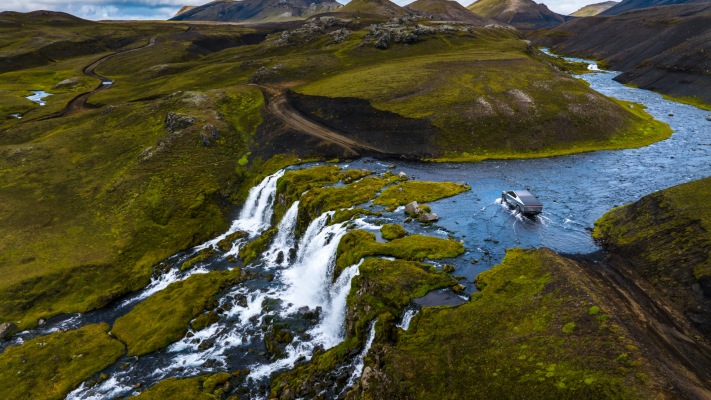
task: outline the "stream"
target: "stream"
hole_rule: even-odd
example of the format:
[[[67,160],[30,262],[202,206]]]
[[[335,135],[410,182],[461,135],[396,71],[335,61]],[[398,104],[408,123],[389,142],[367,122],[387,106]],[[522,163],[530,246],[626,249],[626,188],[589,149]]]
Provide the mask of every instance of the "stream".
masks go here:
[[[403,224],[411,232],[463,240],[467,253],[455,259],[440,261],[455,265],[454,276],[461,276],[469,294],[476,290],[471,282],[477,274],[500,262],[509,247],[548,247],[560,253],[590,253],[599,249],[591,237],[592,224],[609,209],[634,201],[651,192],[711,175],[711,122],[705,119],[709,112],[663,99],[661,95],[648,91],[626,87],[612,80],[618,72],[596,71],[580,76],[594,89],[608,96],[644,104],[654,117],[671,125],[675,132],[671,138],[640,149],[604,151],[540,159],[488,161],[471,164],[398,162],[395,168],[383,161],[364,159],[339,164],[345,168],[365,168],[377,173],[404,171],[411,179],[460,182],[468,182],[473,190],[429,204],[441,219],[434,225],[424,225],[414,222]],[[258,261],[246,268],[254,277],[229,289],[219,297],[220,320],[198,332],[190,331],[186,337],[162,350],[139,357],[124,357],[102,372],[108,379],[94,386],[83,384],[69,395],[67,399],[93,399],[120,398],[136,394],[167,377],[187,377],[218,371],[250,370],[242,390],[252,398],[265,398],[268,394],[270,374],[291,368],[300,361],[308,360],[316,349],[333,347],[344,339],[345,304],[352,278],[358,274],[359,264],[348,267],[334,282],[333,264],[338,241],[352,226],[348,224],[327,225],[330,213],[325,213],[313,221],[300,239],[294,239],[298,202],[295,202],[279,223],[277,235]],[[87,313],[53,317],[35,330],[18,333],[8,342],[0,344],[0,350],[41,335],[103,321],[111,323],[141,301],[176,281],[186,279],[191,275],[233,268],[226,258],[236,254],[245,243],[270,228],[277,181],[283,170],[266,178],[251,190],[248,199],[228,232],[195,248],[176,254],[163,263],[177,267],[162,275],[156,274],[149,286],[103,309]],[[529,189],[544,203],[544,213],[532,218],[519,215],[500,202],[502,190]],[[238,230],[247,232],[250,238],[235,240],[231,251],[221,252],[185,272],[176,268],[192,256]],[[400,328],[408,329],[410,321],[422,305],[462,303],[463,299],[448,290],[431,293],[404,310]],[[284,357],[275,359],[265,352],[265,333],[277,325],[289,327],[295,339],[283,348]],[[403,223],[405,216],[401,208],[378,217],[370,216],[353,221],[355,227],[376,233],[383,223]],[[343,372],[346,382],[353,383],[360,375],[367,346]],[[323,390],[328,397],[336,397],[344,389],[334,387]],[[370,343],[376,321],[371,321]]]

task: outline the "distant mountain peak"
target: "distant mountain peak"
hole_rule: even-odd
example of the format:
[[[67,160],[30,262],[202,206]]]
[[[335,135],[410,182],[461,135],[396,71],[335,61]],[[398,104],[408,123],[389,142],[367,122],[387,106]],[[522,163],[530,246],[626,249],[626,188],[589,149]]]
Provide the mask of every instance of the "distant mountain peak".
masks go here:
[[[597,15],[606,10],[620,3],[617,1],[606,1],[600,3],[590,4],[585,6],[574,12],[569,15],[573,16],[582,17],[589,16],[593,16]]]
[[[332,11],[342,6],[339,2],[328,0],[243,0],[239,1],[225,0],[217,0],[179,13],[170,20],[197,20],[227,22],[258,22],[303,19],[315,14]]]
[[[415,14],[426,18],[430,18],[445,21],[452,21],[465,22],[477,25],[483,25],[494,22],[478,15],[469,10],[454,0],[417,0],[412,3],[408,4],[405,8]]]
[[[466,7],[471,11],[483,17],[489,18],[499,22],[509,24],[520,29],[538,29],[556,26],[565,22],[569,17],[561,15],[551,11],[545,4],[538,4],[531,0],[480,0]]]
[[[402,16],[410,14],[407,10],[388,0],[351,0],[350,2],[338,10],[338,12],[359,13],[384,16],[390,17],[391,16]]]

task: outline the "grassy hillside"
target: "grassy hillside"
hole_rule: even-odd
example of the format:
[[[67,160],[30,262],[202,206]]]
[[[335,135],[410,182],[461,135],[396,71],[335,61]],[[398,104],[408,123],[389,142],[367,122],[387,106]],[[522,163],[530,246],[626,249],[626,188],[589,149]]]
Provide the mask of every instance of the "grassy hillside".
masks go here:
[[[469,5],[468,9],[478,15],[525,30],[537,29],[556,26],[566,21],[567,17],[553,12],[543,3],[539,4],[531,0],[478,0]]]
[[[614,6],[620,2],[614,1],[608,1],[600,3],[592,4],[587,5],[569,15],[579,17],[593,16],[597,15],[606,10]]]
[[[711,198],[711,177],[677,186],[644,197],[638,201],[615,209],[607,213],[596,223],[594,236],[602,241],[608,249],[631,263],[632,267],[669,298],[705,336],[711,335]]]

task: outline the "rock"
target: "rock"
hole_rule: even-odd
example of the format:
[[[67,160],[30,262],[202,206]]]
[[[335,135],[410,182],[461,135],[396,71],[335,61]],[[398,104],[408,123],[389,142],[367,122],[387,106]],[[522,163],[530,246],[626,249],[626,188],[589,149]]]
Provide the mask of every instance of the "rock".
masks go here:
[[[57,83],[54,87],[55,89],[60,88],[71,87],[75,87],[79,83],[79,79],[77,78],[69,78]]]
[[[391,164],[386,168],[392,169],[396,168],[396,165],[395,164]]]
[[[459,294],[463,293],[466,288],[466,287],[460,284],[458,284],[454,286],[453,285],[452,289],[455,293]]]
[[[0,340],[4,340],[10,336],[10,331],[12,331],[16,326],[12,323],[7,322],[5,323],[0,324]]]
[[[442,266],[442,271],[446,273],[450,273],[455,271],[455,267],[454,266],[449,264],[446,264]]]
[[[419,204],[415,201],[412,202],[406,205],[404,210],[406,214],[411,215],[416,215],[420,213],[420,211]]]
[[[195,123],[195,117],[186,115],[170,112],[166,115],[165,122],[165,126],[168,131],[172,133],[176,133],[183,129],[187,128],[191,126]]]
[[[215,140],[219,139],[219,132],[215,126],[210,124],[206,124],[208,125],[203,126],[203,130],[201,134],[201,139],[203,146],[210,146]]]
[[[43,318],[39,318],[38,321],[38,326],[41,326],[45,324],[46,322],[47,321]]]
[[[419,216],[419,221],[422,222],[427,223],[437,221],[440,219],[436,213],[425,213]]]
[[[400,178],[407,178],[407,174],[406,173],[401,171],[398,175]]]
[[[707,121],[711,121],[711,115],[708,115],[706,118]]]

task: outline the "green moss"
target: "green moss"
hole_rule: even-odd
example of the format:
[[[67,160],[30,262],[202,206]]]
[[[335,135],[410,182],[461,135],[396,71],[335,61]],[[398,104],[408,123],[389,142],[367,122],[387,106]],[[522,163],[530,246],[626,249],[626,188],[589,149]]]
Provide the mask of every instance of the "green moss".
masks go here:
[[[571,322],[569,322],[564,325],[561,330],[564,333],[568,334],[573,333],[576,327],[575,323]]]
[[[420,261],[427,258],[434,259],[456,257],[464,252],[464,246],[456,240],[417,235],[412,235],[393,240],[387,243],[376,242],[374,234],[361,230],[354,230],[347,233],[340,241],[337,252],[337,258],[334,277],[338,276],[342,270],[354,264],[358,263],[361,258],[378,255],[394,257],[407,260]]]
[[[234,242],[239,239],[243,239],[249,235],[245,232],[241,231],[237,231],[228,235],[223,239],[218,242],[217,245],[221,250],[227,252],[232,248]]]
[[[588,315],[596,315],[600,312],[600,308],[597,306],[591,306],[588,311]]]
[[[230,271],[215,271],[205,274],[194,275],[183,281],[176,282],[137,305],[126,315],[116,320],[112,328],[112,334],[128,345],[128,355],[142,355],[162,348],[180,339],[187,331],[189,322],[204,311],[216,294],[226,287],[239,283],[241,271],[236,268]]]
[[[357,396],[365,399],[388,398],[498,398],[502,393],[511,398],[530,398],[532,392],[540,399],[647,398],[656,390],[637,378],[637,373],[649,371],[649,363],[638,350],[629,350],[628,333],[618,326],[600,322],[579,305],[581,299],[592,299],[606,307],[611,300],[593,292],[587,277],[573,261],[565,259],[548,250],[528,250],[514,249],[509,251],[501,265],[481,274],[476,280],[482,291],[474,294],[471,302],[452,308],[423,308],[408,330],[399,333],[396,341],[376,343],[366,364],[381,378],[371,380],[366,388],[356,388]],[[640,362],[622,372],[617,358],[622,353],[628,353],[629,359]],[[570,333],[563,333],[563,327],[570,323],[576,326]],[[394,386],[387,382],[400,382]]]
[[[436,182],[414,181],[409,180],[390,187],[384,190],[374,202],[376,204],[390,206],[404,205],[414,201],[421,203],[434,201],[443,198],[450,197],[471,189],[468,185],[448,182]]]
[[[196,318],[190,322],[190,325],[193,330],[198,331],[203,329],[213,324],[219,320],[219,315],[212,311],[208,312],[200,315]]]
[[[215,255],[216,251],[211,247],[200,250],[200,251],[194,256],[182,263],[179,270],[183,271],[188,269],[199,263],[204,261]]]
[[[159,382],[147,390],[132,398],[139,400],[164,399],[178,399],[213,400],[217,398],[222,398],[222,386],[227,382],[241,375],[240,373],[231,374],[224,372],[211,375],[203,375],[195,377],[182,379],[170,378]]]
[[[278,232],[278,228],[272,228],[262,233],[259,237],[248,243],[240,249],[239,253],[239,257],[242,258],[245,265],[249,263],[253,260],[257,258],[260,254],[264,252],[271,241]]]
[[[401,225],[397,224],[384,224],[381,228],[381,234],[384,239],[389,240],[398,239],[404,237],[408,235],[408,233]]]
[[[124,345],[107,334],[109,326],[105,324],[86,325],[76,330],[55,333],[30,340],[18,346],[8,347],[0,356],[0,397],[4,399],[62,399],[82,382],[115,362],[125,351]]]
[[[664,93],[663,98],[665,99],[690,105],[704,110],[711,111],[711,105],[703,100],[697,97],[683,96],[673,96],[665,94]]]

